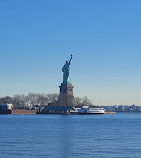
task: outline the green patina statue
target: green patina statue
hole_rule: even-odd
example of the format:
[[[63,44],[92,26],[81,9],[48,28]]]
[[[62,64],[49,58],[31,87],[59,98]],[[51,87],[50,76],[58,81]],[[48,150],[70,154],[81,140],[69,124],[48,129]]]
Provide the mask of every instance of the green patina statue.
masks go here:
[[[63,75],[63,84],[68,84],[69,83],[68,79],[70,71],[70,66],[72,58],[73,55],[71,53],[71,57],[69,61],[66,61],[66,62],[62,69]]]

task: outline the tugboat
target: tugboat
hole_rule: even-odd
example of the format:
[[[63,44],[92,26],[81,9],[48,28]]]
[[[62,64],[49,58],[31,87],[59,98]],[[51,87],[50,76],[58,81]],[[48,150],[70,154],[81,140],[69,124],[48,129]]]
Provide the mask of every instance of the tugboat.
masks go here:
[[[82,107],[78,110],[78,114],[104,114],[105,110],[104,108],[93,106],[88,106],[84,105],[86,106],[80,106]]]

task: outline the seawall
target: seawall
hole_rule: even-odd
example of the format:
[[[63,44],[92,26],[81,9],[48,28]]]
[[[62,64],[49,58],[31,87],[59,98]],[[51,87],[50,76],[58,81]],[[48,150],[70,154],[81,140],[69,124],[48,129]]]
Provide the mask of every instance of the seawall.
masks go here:
[[[36,110],[31,110],[19,109],[15,109],[17,110],[13,110],[12,109],[11,114],[18,114],[22,115],[27,114],[36,114]]]

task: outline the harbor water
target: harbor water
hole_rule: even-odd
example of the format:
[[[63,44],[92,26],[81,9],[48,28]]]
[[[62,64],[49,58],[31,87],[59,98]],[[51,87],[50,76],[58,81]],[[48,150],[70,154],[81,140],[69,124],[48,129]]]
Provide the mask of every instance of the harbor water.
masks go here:
[[[0,115],[0,158],[77,158],[141,158],[141,113],[115,113],[117,114],[93,115]]]

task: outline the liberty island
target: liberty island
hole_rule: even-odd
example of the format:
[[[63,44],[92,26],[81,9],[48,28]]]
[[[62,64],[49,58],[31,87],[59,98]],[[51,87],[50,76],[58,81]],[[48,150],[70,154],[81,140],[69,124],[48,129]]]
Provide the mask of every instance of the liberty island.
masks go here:
[[[90,104],[88,106],[88,101],[83,104],[81,101],[79,105],[75,100],[75,98],[73,94],[73,90],[74,86],[72,84],[69,80],[70,70],[70,66],[72,59],[73,55],[71,53],[70,59],[67,61],[65,63],[62,68],[63,76],[63,80],[60,86],[59,85],[60,92],[58,97],[58,94],[56,99],[51,101],[52,102],[45,102],[41,104],[38,103],[38,108],[35,109],[35,111],[29,111],[24,110],[22,111],[17,108],[14,110],[12,109],[8,110],[9,104],[2,104],[2,106],[0,108],[2,109],[0,112],[3,113],[8,114],[8,112],[14,114],[29,114],[29,113],[33,114],[37,113],[35,114],[104,114],[104,108],[96,107],[91,104],[91,107]],[[41,97],[36,99],[39,101],[40,98],[43,98]],[[32,98],[33,98],[33,96],[29,96]]]
[[[60,93],[57,101],[53,102],[49,105],[48,105],[41,111],[42,115],[43,113],[45,114],[49,113],[50,114],[69,114],[104,114],[104,108],[97,107],[93,106],[82,106],[81,104],[81,108],[76,108],[76,102],[73,93],[73,88],[72,84],[69,80],[70,70],[70,65],[72,60],[72,56],[74,56],[71,54],[70,60],[66,62],[62,68],[63,76],[63,81],[59,87],[60,89]]]

